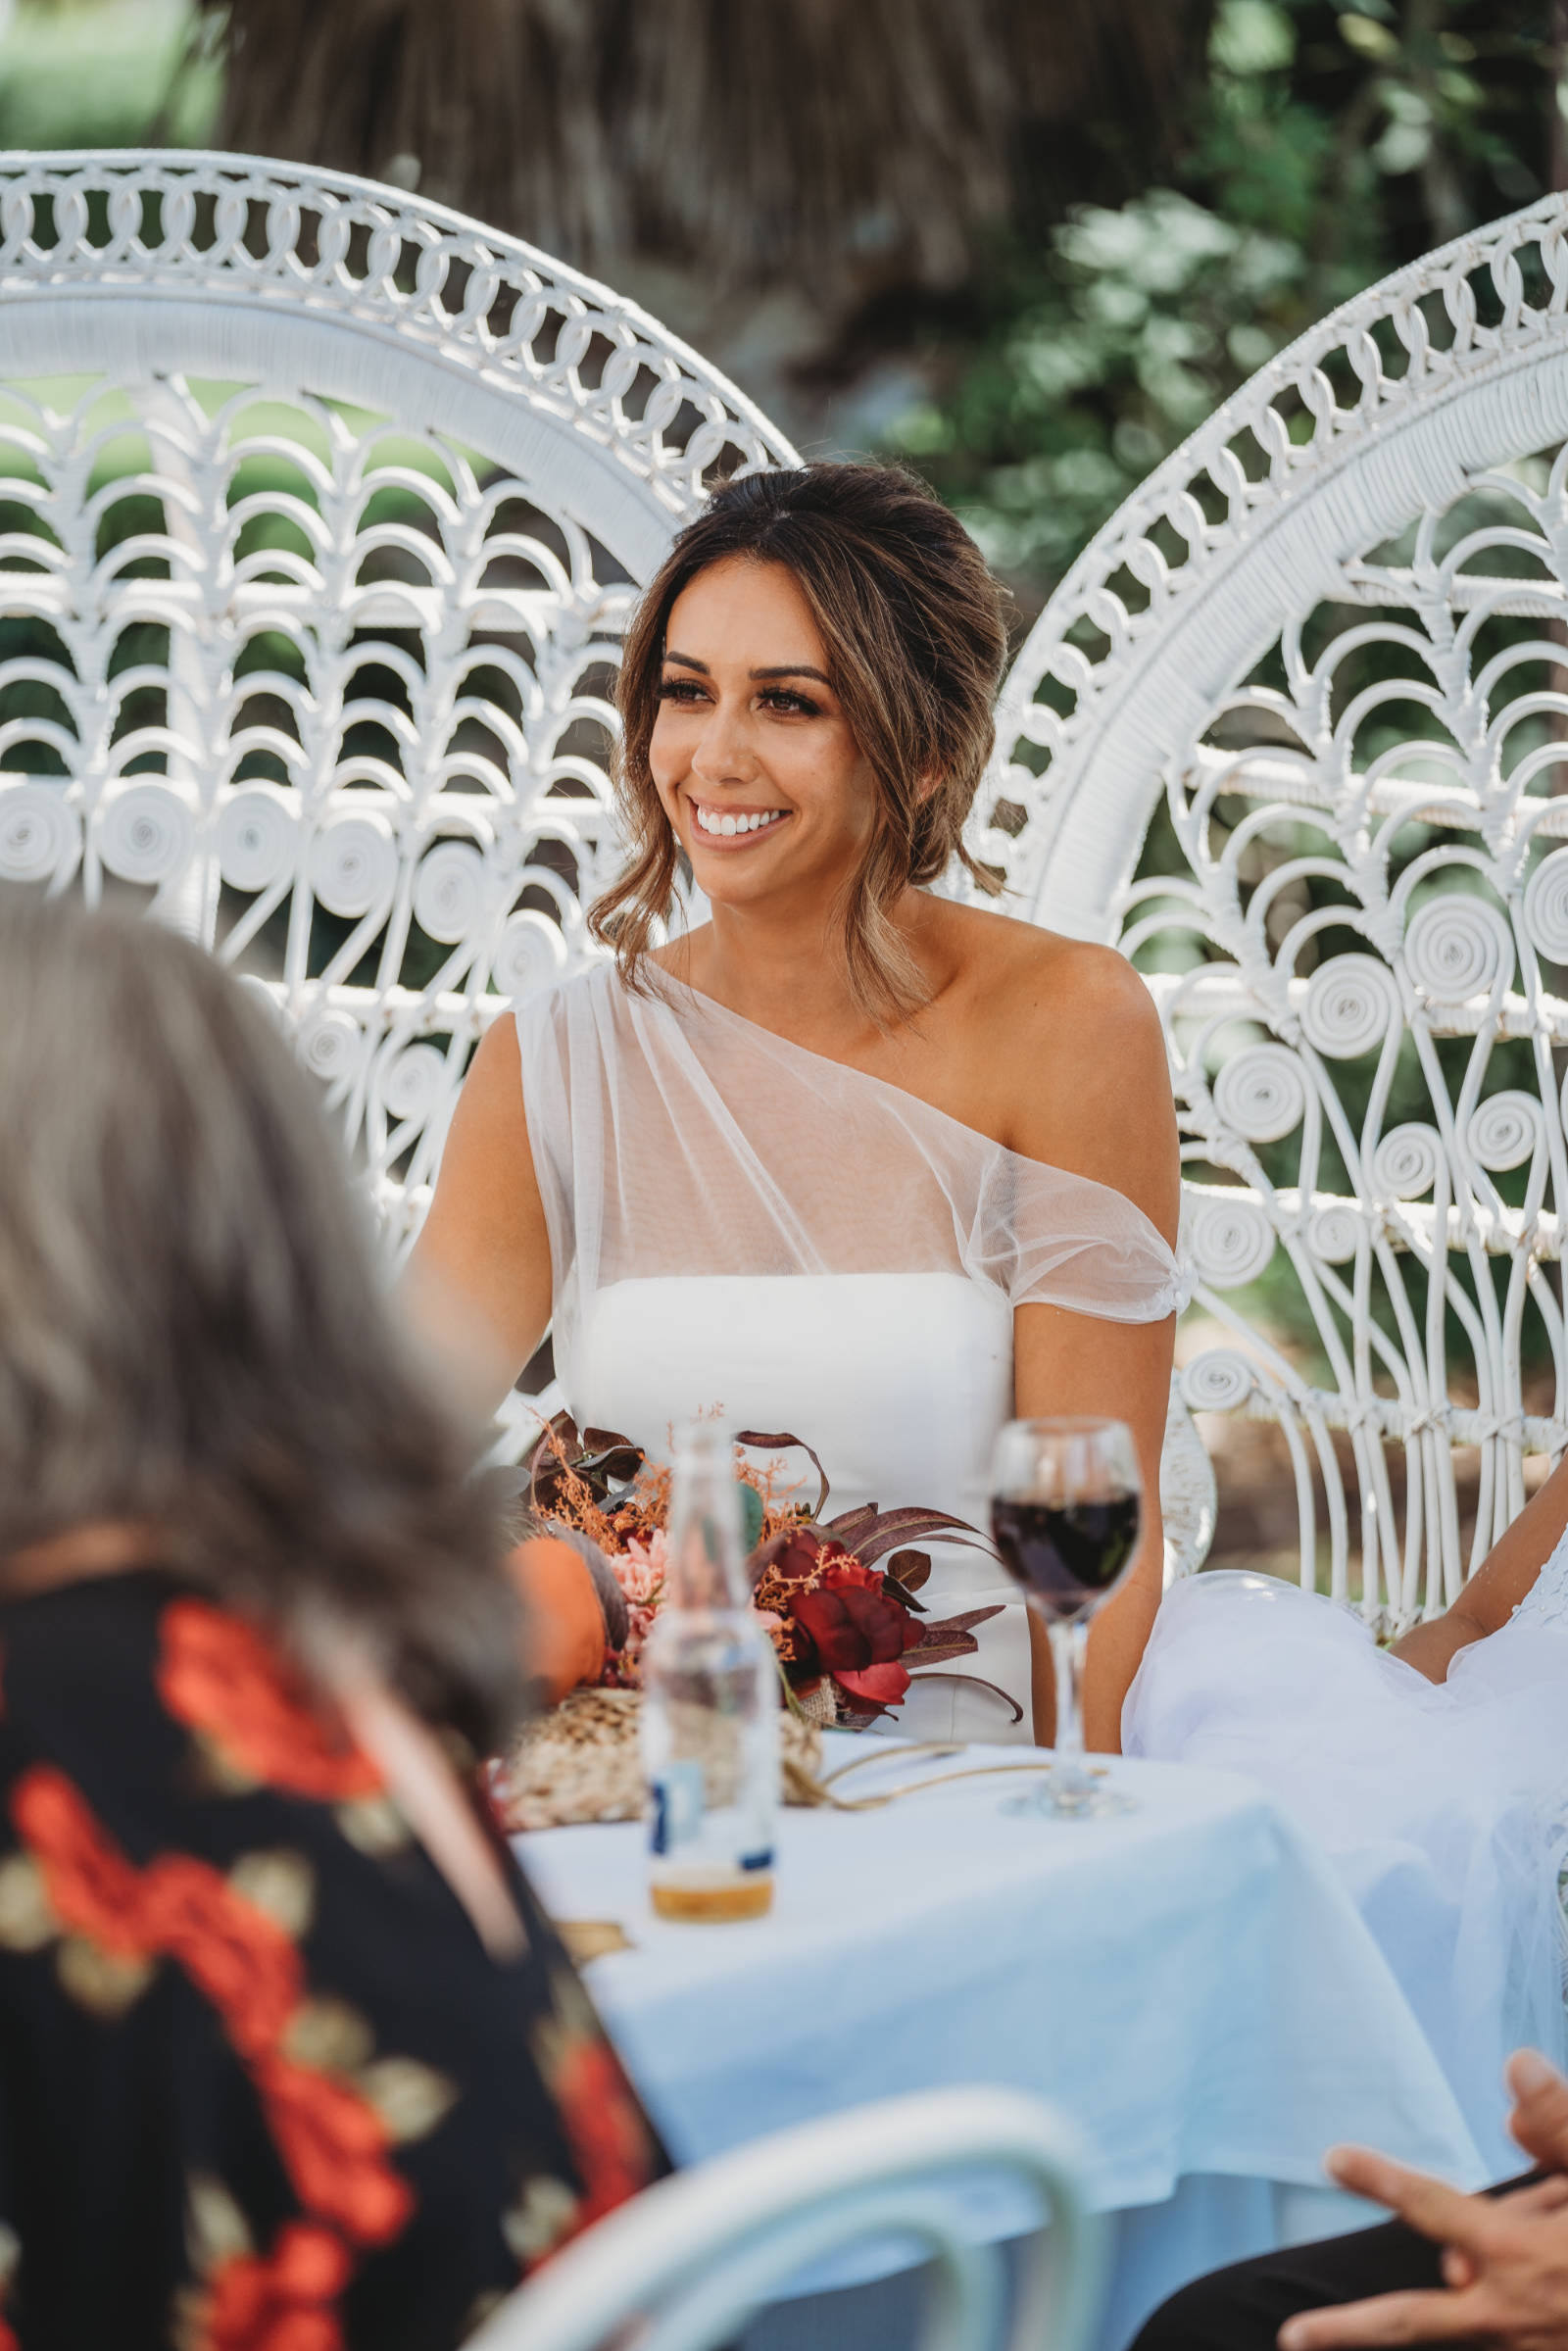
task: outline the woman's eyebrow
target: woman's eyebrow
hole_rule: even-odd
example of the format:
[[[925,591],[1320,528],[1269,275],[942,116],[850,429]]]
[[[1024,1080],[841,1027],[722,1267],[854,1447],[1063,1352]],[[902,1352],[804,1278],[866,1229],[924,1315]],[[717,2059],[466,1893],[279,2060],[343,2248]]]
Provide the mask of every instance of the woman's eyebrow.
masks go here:
[[[832,680],[821,670],[809,664],[800,663],[751,668],[747,675],[753,680],[771,680],[797,676],[806,676],[816,680],[833,691]],[[711,674],[709,664],[671,649],[666,649],[662,658],[667,662],[674,662],[707,676]]]

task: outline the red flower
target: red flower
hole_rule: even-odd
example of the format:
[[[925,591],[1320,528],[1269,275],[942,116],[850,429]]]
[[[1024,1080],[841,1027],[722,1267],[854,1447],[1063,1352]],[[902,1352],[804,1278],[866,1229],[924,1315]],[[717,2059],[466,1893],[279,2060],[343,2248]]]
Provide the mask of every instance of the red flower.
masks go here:
[[[409,2219],[415,2201],[407,2182],[387,2160],[388,2135],[382,2120],[366,2097],[344,2082],[273,2054],[255,2068],[255,2077],[281,2158],[303,2206],[338,2226],[359,2244],[383,2244],[397,2235]]]
[[[23,1774],[12,1793],[12,1814],[20,1834],[40,1864],[50,1904],[62,1925],[119,1957],[144,1957],[149,1946],[142,1912],[141,1878],[101,1829],[87,1804],[68,1778],[51,1767],[39,1765]]]
[[[835,1543],[823,1546],[820,1585],[828,1589],[842,1591],[857,1590],[868,1592],[882,1593],[884,1581],[881,1570],[863,1565],[858,1558]]]
[[[241,2056],[250,2060],[276,2046],[291,2014],[304,1995],[304,1976],[299,1954],[287,1932],[209,1865],[187,1855],[164,1855],[152,1863],[143,1878],[143,1917],[152,1941],[175,1958],[221,2015],[230,2038]]]
[[[833,1677],[841,1687],[862,1702],[861,1711],[877,1712],[900,1703],[910,1687],[911,1677],[900,1661],[874,1663],[863,1669],[839,1670]]]
[[[332,1802],[376,1794],[384,1784],[377,1766],[352,1743],[344,1727],[323,1717],[301,1679],[257,1629],[204,1601],[181,1597],[163,1610],[158,1687],[168,1712],[204,1737],[251,1778],[294,1793]]]
[[[775,1575],[787,1582],[802,1581],[814,1577],[828,1556],[842,1552],[842,1546],[826,1543],[809,1528],[798,1527],[778,1536],[765,1547],[762,1556]]]
[[[342,2292],[351,2273],[351,2261],[341,2242],[329,2229],[294,2222],[281,2229],[270,2261],[254,2255],[229,2256],[213,2271],[197,2338],[201,2351],[341,2351],[342,2331],[336,2313],[327,2306]]]
[[[824,1567],[815,1590],[792,1595],[792,1613],[810,1635],[823,1666],[853,1690],[857,1686],[851,1678],[872,1668],[893,1666],[920,1636],[906,1609],[883,1592],[881,1575],[848,1558]],[[909,1676],[898,1667],[902,1680],[895,1695],[902,1696]],[[894,1702],[880,1690],[862,1693],[877,1696],[882,1703]]]

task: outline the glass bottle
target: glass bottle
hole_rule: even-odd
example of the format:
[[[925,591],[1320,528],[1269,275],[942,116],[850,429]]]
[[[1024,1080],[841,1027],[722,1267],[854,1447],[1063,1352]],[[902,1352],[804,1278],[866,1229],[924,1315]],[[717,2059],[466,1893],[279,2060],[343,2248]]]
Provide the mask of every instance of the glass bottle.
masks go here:
[[[774,1833],[779,1791],[778,1681],[771,1645],[751,1608],[744,1573],[741,1513],[733,1446],[722,1425],[703,1421],[681,1431],[674,1454],[668,1540],[667,1599],[656,1618],[643,1652],[642,1747],[649,1805],[651,1899],[657,1915],[690,1922],[760,1917],[772,1905]]]

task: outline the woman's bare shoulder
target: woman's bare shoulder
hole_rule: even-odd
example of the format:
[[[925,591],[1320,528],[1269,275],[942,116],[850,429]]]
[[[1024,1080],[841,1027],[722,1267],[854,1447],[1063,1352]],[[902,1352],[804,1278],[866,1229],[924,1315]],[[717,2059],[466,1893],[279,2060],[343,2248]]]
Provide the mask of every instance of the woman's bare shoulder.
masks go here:
[[[945,909],[946,947],[955,963],[956,995],[969,1020],[996,1039],[1017,1039],[1021,1031],[1057,1054],[1094,1056],[1109,1042],[1156,1052],[1164,1062],[1158,1015],[1144,980],[1116,949],[1077,940],[1015,917],[957,905]]]
[[[953,908],[962,920],[948,935],[963,958],[957,990],[961,1025],[993,1100],[991,1128],[1022,1152],[1113,1185],[1139,1201],[1160,1226],[1173,1234],[1178,1195],[1177,1139],[1164,1040],[1156,1007],[1141,976],[1117,951],[977,908]]]

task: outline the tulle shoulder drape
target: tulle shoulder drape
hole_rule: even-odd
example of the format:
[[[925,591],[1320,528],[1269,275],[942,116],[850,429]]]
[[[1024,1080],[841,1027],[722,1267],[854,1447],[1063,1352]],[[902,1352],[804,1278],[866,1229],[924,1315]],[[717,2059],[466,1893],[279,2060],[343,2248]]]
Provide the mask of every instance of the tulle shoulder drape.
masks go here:
[[[568,1384],[571,1339],[596,1292],[627,1280],[680,1276],[957,1272],[1000,1289],[1013,1306],[1043,1301],[1102,1318],[1138,1323],[1165,1318],[1181,1303],[1176,1258],[1148,1216],[1116,1190],[1011,1152],[890,1084],[799,1048],[660,974],[653,995],[632,994],[607,963],[528,999],[516,1011],[525,1118],[553,1249],[557,1367]]]

